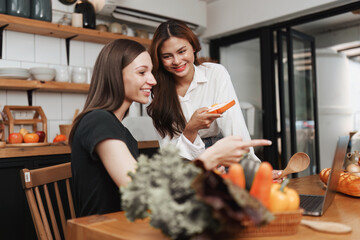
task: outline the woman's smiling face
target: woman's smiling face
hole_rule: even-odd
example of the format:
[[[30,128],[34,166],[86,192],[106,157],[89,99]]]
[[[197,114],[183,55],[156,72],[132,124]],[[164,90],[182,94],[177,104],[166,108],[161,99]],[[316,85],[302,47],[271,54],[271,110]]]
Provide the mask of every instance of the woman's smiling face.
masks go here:
[[[131,103],[135,101],[144,104],[148,103],[149,99],[150,93],[152,86],[156,85],[156,81],[151,71],[153,67],[151,59],[149,53],[145,51],[137,57],[127,66],[123,70],[123,78],[125,90],[125,101]]]
[[[194,72],[194,65],[193,67],[194,59],[194,50],[192,46],[187,39],[179,38],[175,37],[171,37],[163,43],[160,49],[160,57],[165,69],[174,75],[176,79],[184,78],[188,78],[192,79]]]

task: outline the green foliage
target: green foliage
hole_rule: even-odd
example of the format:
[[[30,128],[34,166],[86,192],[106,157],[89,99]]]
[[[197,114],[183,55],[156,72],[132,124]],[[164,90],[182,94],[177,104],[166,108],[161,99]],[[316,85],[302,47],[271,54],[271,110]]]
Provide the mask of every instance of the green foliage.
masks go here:
[[[132,221],[138,218],[143,218],[150,217],[150,224],[155,227],[160,229],[167,235],[174,239],[185,239],[196,234],[201,233],[207,229],[212,227],[216,224],[216,220],[212,218],[212,212],[210,207],[197,199],[194,189],[191,186],[195,178],[202,170],[194,165],[183,161],[179,156],[178,149],[171,145],[161,149],[159,153],[150,158],[143,155],[139,157],[136,173],[128,173],[132,180],[127,187],[121,187],[122,199],[122,206],[126,213],[127,218]]]

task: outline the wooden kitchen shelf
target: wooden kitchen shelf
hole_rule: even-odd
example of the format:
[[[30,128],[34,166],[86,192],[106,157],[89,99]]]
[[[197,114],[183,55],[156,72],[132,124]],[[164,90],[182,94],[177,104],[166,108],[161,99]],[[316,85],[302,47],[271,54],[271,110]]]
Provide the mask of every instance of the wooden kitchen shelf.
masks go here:
[[[61,82],[49,81],[45,82],[36,80],[28,80],[6,79],[1,79],[0,77],[0,89],[5,90],[31,90],[51,92],[57,92],[80,93],[88,93],[89,88],[89,84],[67,83]]]
[[[108,32],[101,32],[97,30],[61,25],[48,22],[25,18],[2,14],[0,14],[0,27],[7,25],[5,30],[28,33],[42,35],[52,37],[67,39],[90,42],[105,44],[115,39],[130,39],[138,42],[147,47],[150,45],[151,41],[150,39],[139,38],[137,37],[132,37],[120,34],[116,34]]]

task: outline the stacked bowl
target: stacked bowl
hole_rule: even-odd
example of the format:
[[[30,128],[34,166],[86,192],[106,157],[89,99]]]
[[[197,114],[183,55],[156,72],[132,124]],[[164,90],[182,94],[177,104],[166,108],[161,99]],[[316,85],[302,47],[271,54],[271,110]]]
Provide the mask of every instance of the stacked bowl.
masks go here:
[[[32,67],[34,68],[30,68],[30,72],[34,80],[45,81],[51,81],[55,78],[56,72],[54,68],[40,67]]]

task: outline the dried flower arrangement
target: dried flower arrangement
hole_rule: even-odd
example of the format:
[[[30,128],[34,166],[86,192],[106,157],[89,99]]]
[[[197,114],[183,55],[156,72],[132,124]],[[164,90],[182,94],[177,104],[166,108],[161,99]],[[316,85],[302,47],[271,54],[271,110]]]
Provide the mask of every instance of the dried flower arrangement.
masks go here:
[[[170,145],[163,148],[151,158],[141,155],[138,160],[138,166],[135,173],[128,173],[132,180],[126,187],[121,187],[123,209],[126,213],[126,217],[130,220],[149,218],[149,222],[153,227],[161,229],[164,234],[174,239],[189,239],[195,236],[213,236],[218,233],[229,232],[229,227],[239,228],[244,227],[243,222],[251,222],[258,226],[263,225],[271,221],[274,217],[259,201],[254,198],[245,190],[235,185],[228,179],[224,179],[213,171],[206,171],[200,161],[190,162],[180,158],[176,147]]]

